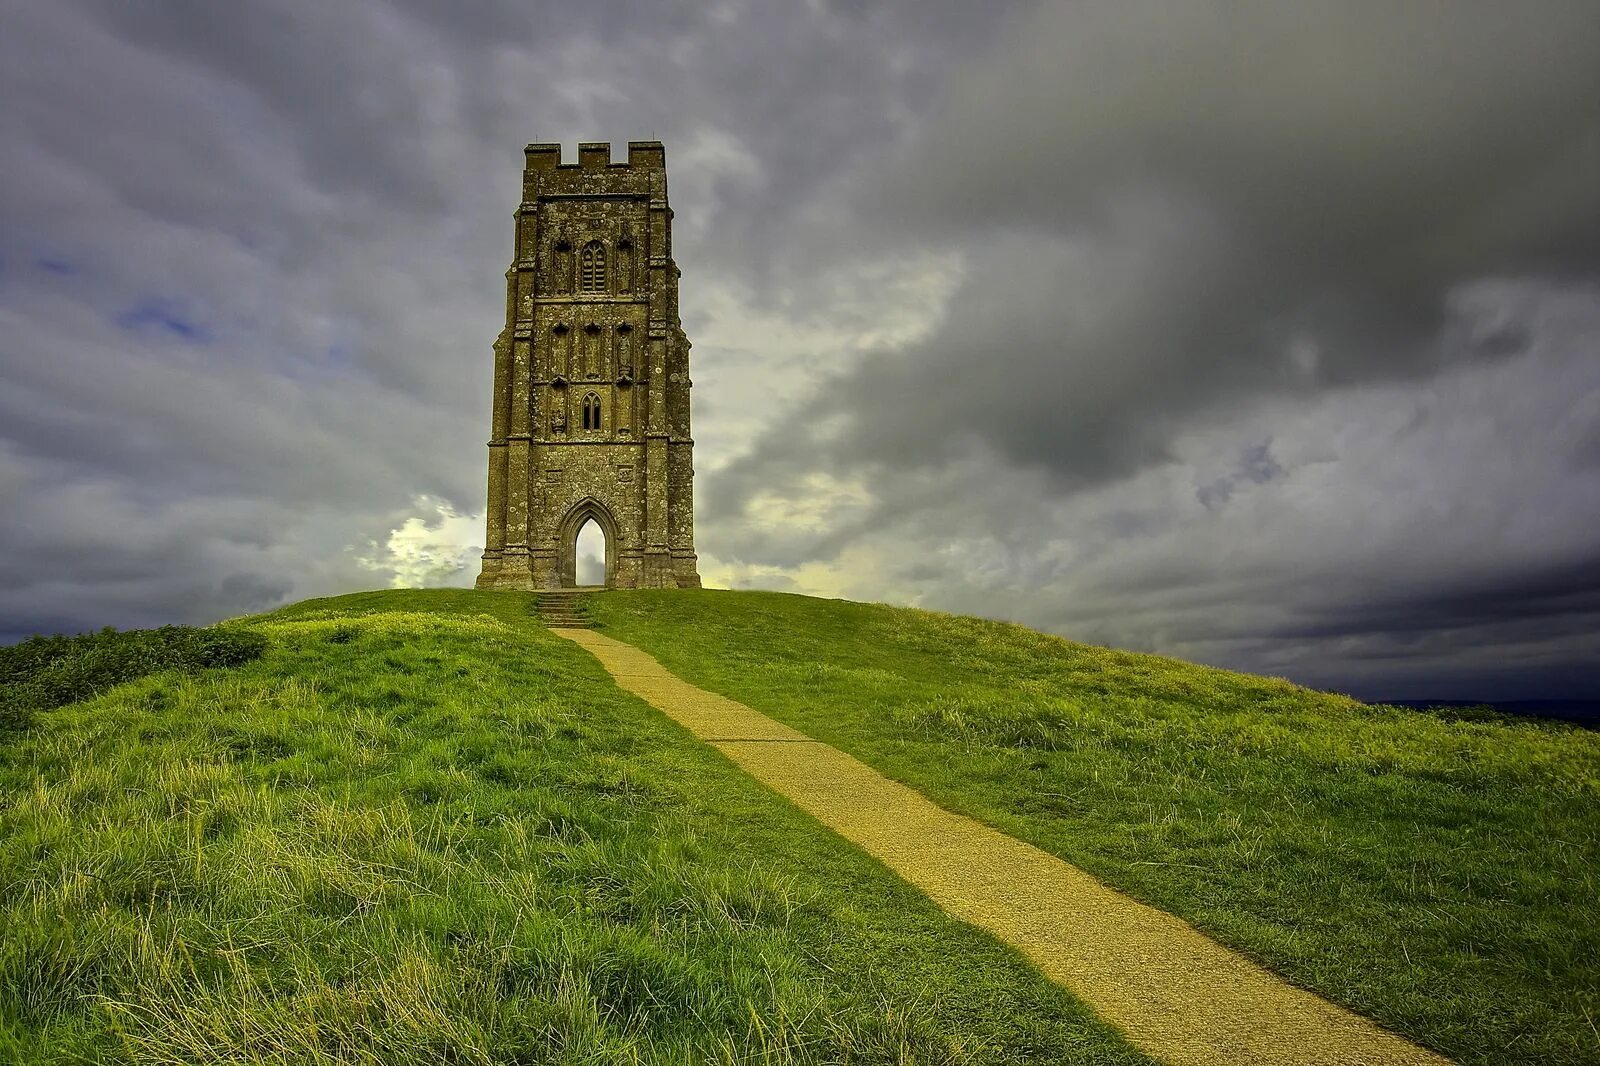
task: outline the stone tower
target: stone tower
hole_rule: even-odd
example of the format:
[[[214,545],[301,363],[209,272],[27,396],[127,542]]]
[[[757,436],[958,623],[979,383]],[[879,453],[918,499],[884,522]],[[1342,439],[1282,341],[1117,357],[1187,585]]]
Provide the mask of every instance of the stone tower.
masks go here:
[[[606,585],[620,587],[699,587],[693,532],[689,346],[678,317],[678,269],[672,260],[664,152],[660,142],[629,142],[627,162],[611,162],[609,143],[580,143],[577,163],[562,163],[559,144],[528,145],[521,202],[517,210],[514,260],[507,274],[506,325],[496,342],[486,537],[479,588],[546,589],[575,585],[577,535],[586,522],[596,522],[604,536]]]

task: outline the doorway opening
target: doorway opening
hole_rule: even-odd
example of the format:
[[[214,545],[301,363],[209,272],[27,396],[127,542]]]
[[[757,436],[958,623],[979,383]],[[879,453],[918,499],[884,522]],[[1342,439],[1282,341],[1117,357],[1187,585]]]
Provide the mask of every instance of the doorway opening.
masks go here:
[[[599,523],[592,519],[587,519],[577,533],[575,549],[576,563],[575,583],[580,586],[599,586],[607,584],[607,546],[604,532]]]
[[[556,587],[593,586],[611,587],[615,582],[617,574],[617,554],[620,542],[616,521],[604,503],[591,497],[580,501],[569,510],[559,525],[556,537]]]

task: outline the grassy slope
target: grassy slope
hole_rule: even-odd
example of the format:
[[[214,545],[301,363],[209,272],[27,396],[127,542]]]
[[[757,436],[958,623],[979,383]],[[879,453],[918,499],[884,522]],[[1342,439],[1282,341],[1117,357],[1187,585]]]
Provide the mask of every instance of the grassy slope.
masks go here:
[[[774,594],[709,592],[608,593],[591,599],[591,612],[611,635],[645,648],[685,679],[735,698],[849,752],[939,801],[1049,850],[1133,894],[1187,918],[1301,983],[1468,1063],[1600,1062],[1600,735],[1562,726],[1507,721],[1463,722],[1397,709],[1376,709],[1272,680],[1064,642],[1015,626],[885,607]]]
[[[611,683],[590,656],[529,623],[523,595],[433,592],[377,594],[306,603],[248,624],[271,637],[267,656],[250,665],[193,676],[157,674],[39,717],[28,734],[0,742],[0,1061],[283,1062],[1141,1062],[1120,1040],[1001,945],[956,922]]]

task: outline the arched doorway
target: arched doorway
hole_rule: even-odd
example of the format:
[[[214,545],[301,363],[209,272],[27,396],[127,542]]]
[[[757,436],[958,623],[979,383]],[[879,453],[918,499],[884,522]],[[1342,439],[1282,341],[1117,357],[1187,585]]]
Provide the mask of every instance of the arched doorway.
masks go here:
[[[591,584],[612,587],[616,579],[617,526],[609,510],[597,500],[588,498],[575,505],[563,520],[559,528],[557,571],[562,588]],[[598,566],[580,568],[580,557],[583,553],[595,557]]]
[[[597,522],[590,518],[581,526],[575,540],[575,583],[579,586],[607,585],[606,560],[607,543],[604,533]]]

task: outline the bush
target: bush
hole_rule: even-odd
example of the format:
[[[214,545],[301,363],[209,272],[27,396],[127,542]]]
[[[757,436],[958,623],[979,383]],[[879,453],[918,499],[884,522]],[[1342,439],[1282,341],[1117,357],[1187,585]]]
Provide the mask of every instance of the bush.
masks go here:
[[[119,632],[109,627],[99,632],[74,636],[35,636],[14,646],[0,648],[0,730],[22,727],[33,713],[85,699],[120,684],[160,670],[196,671],[204,668],[234,666],[259,658],[266,646],[266,638],[254,631],[235,628],[203,628],[168,626],[157,629]]]

